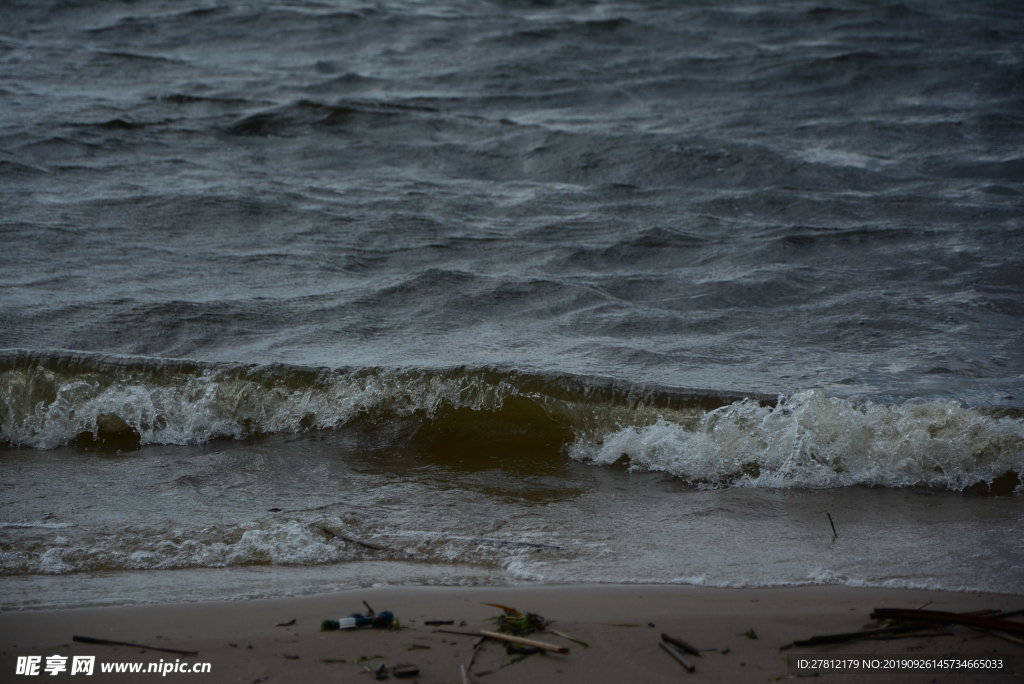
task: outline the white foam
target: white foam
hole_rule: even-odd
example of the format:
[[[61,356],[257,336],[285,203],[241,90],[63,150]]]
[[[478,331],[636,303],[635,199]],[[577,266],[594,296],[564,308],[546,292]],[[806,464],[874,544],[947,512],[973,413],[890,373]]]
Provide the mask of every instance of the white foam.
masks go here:
[[[896,487],[919,485],[941,486],[959,490],[979,482],[990,482],[1008,472],[1024,473],[1024,420],[1007,418],[995,419],[951,401],[910,401],[898,406],[870,403],[856,405],[847,400],[827,397],[820,389],[796,393],[772,409],[748,400],[708,412],[693,430],[660,418],[653,425],[623,428],[606,435],[597,443],[580,439],[569,449],[572,457],[605,466],[626,457],[632,468],[667,472],[704,487],[731,485],[776,488],[799,487],[818,488],[869,485]]]
[[[256,433],[290,433],[312,428],[325,429],[341,426],[364,412],[380,410],[400,418],[421,410],[431,415],[440,405],[497,409],[514,390],[503,383],[492,385],[476,374],[455,374],[451,377],[428,373],[405,373],[382,370],[369,374],[322,370],[314,380],[304,379],[296,387],[264,370],[264,375],[248,376],[234,368],[172,374],[163,379],[95,371],[73,380],[51,371],[31,367],[0,372],[0,392],[7,394],[6,402],[0,404],[0,441],[47,450],[64,445],[83,433],[99,434],[112,421],[138,433],[142,444],[198,444],[222,437],[241,439]],[[34,393],[42,385],[52,387],[54,397],[40,401]]]

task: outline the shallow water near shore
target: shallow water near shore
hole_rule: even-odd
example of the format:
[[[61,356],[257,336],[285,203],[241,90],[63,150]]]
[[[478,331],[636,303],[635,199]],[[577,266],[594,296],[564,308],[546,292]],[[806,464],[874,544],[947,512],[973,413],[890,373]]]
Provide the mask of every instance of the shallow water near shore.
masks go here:
[[[562,456],[557,462],[521,463],[513,467],[420,453],[368,453],[334,432],[296,437],[207,444],[203,447],[144,447],[135,454],[98,456],[67,449],[7,454],[6,478],[25,499],[7,506],[22,522],[3,527],[8,551],[3,558],[3,608],[44,608],[203,599],[271,597],[386,584],[498,585],[522,583],[678,583],[708,586],[770,586],[828,584],[1022,593],[1021,509],[1016,496],[987,496],[926,488],[851,487],[822,490],[739,487],[702,491],[663,473],[596,467]],[[343,536],[385,548],[380,550],[344,541]],[[831,514],[839,535],[835,538],[826,513]]]

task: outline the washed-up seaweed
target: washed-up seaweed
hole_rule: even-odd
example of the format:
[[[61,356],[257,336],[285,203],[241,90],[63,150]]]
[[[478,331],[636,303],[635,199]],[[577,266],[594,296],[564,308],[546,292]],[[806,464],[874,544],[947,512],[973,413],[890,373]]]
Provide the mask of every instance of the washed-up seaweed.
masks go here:
[[[503,615],[491,619],[496,623],[499,631],[517,636],[524,637],[536,632],[548,632],[579,644],[584,648],[589,648],[589,644],[550,627],[553,622],[535,613],[528,612],[524,614],[514,608],[498,604],[488,603],[484,605],[498,608],[503,611]]]

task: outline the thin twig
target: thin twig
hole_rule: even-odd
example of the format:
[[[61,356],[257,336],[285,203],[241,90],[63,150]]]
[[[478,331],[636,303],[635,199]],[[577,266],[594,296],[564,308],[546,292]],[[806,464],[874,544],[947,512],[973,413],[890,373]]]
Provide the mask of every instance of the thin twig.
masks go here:
[[[479,637],[482,635],[478,632],[467,632],[452,630],[441,629],[433,630],[433,631],[439,633],[456,634],[454,635],[470,636]]]
[[[336,537],[348,542],[353,543],[368,548],[380,551],[393,552],[393,549],[356,539],[330,529],[324,526],[319,526],[319,529],[333,538]]]
[[[73,641],[81,643],[100,645],[107,645],[124,646],[171,653],[175,654],[195,656],[199,653],[196,651],[188,651],[156,647],[134,643],[103,639],[76,635],[72,637]]]
[[[996,631],[975,627],[970,627],[970,629],[1004,640],[1019,646],[1024,646],[1024,640]]]
[[[527,547],[534,548],[549,548],[559,550],[563,547],[552,544],[504,540],[485,538],[470,538],[466,540],[481,543],[487,543],[499,545],[506,545]]]
[[[468,681],[469,675],[471,669],[478,651],[485,638],[486,637],[481,636],[474,645],[472,653],[470,658],[468,662],[465,667],[464,674],[464,679]]]
[[[872,641],[890,640],[914,638],[928,638],[940,636],[953,636],[954,632],[944,631],[931,631],[929,632],[920,632],[900,634],[885,635],[870,637]]]

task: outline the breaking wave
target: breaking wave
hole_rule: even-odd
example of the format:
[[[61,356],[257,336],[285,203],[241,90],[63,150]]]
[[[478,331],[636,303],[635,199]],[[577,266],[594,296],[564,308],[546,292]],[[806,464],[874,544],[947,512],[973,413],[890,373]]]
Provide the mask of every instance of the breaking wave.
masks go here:
[[[579,440],[570,448],[571,456],[604,466],[626,460],[632,468],[667,472],[705,488],[729,485],[776,488],[793,487],[824,488],[857,485],[896,487],[927,485],[961,490],[981,483],[1010,491],[1020,485],[1019,474],[1024,472],[1024,419],[1008,417],[997,418],[948,400],[911,400],[897,406],[827,397],[821,390],[807,390],[782,398],[771,408],[745,399],[706,413],[694,429],[660,418],[652,425],[623,427],[597,443]]]
[[[779,396],[641,386],[601,378],[533,375],[516,371],[460,368],[429,370],[372,368],[336,369],[278,365],[215,364],[66,353],[45,354],[16,351],[0,354],[0,443],[43,450],[69,445],[87,449],[132,450],[146,444],[200,444],[216,438],[242,439],[262,434],[289,433],[357,426],[373,429],[399,424],[419,447],[477,453],[482,440],[530,450],[548,459],[569,457],[597,465],[627,464],[633,469],[663,471],[704,489],[725,486],[828,488],[856,485],[899,487],[922,485],[960,490],[979,485],[1001,494],[1018,490],[1024,467],[1024,418],[1016,414],[995,414],[942,399],[886,403],[830,397],[815,389]]]
[[[745,397],[738,393],[639,387],[610,380],[572,376],[549,377],[510,371],[459,368],[428,370],[374,368],[334,369],[284,365],[213,364],[68,353],[45,354],[16,351],[0,356],[0,442],[46,450],[70,444],[130,449],[146,444],[199,444],[218,438],[244,439],[255,435],[337,428],[354,423],[377,425],[411,418],[446,419],[454,423],[448,432],[473,431],[469,421],[451,415],[451,411],[475,411],[498,416],[488,424],[500,432],[518,432],[527,428],[584,435],[598,434],[624,424],[652,421],[662,412],[681,420],[699,418],[705,411]],[[770,396],[746,394],[768,401]]]

